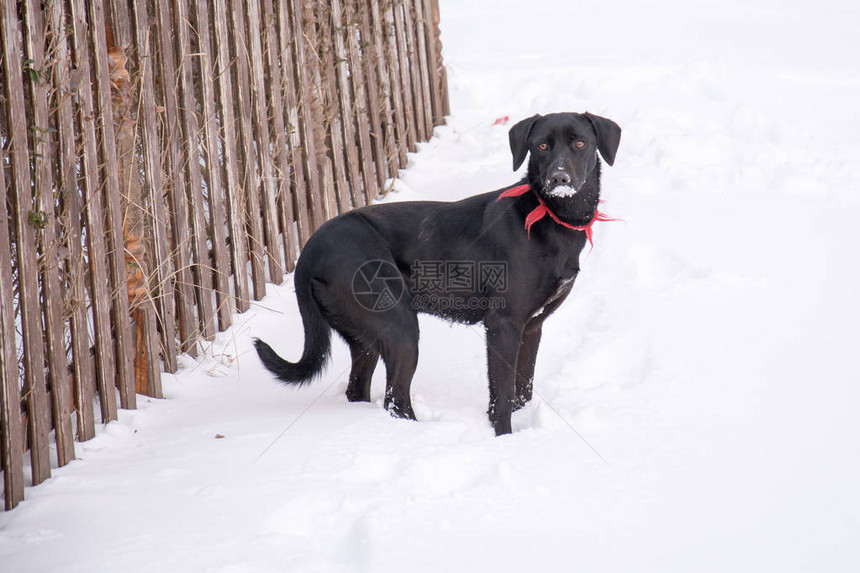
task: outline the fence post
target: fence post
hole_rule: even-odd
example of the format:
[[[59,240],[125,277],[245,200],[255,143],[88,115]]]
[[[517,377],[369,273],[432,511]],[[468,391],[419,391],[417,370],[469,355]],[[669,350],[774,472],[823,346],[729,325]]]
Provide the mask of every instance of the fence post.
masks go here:
[[[302,0],[289,0],[290,23],[294,65],[293,70],[295,75],[293,79],[298,86],[297,98],[299,107],[302,165],[305,175],[308,203],[311,217],[312,231],[318,228],[326,221],[324,200],[322,198],[322,184],[320,180],[320,170],[317,164],[316,142],[314,134],[316,118],[313,112],[310,75],[308,72],[304,30],[304,20],[302,12]]]
[[[214,269],[215,291],[219,330],[225,330],[231,325],[234,306],[229,286],[230,264],[230,246],[227,239],[227,227],[225,209],[222,199],[224,195],[224,180],[221,173],[222,163],[219,153],[219,134],[217,112],[215,83],[213,78],[217,76],[217,51],[213,50],[210,29],[208,0],[196,0],[196,16],[194,27],[197,33],[197,48],[201,86],[200,90],[203,131],[203,143],[207,191],[208,191],[209,231]],[[227,184],[235,184],[235,170],[232,161],[232,154],[225,156]]]
[[[123,344],[117,344],[117,359],[122,367],[130,356],[133,378],[126,391],[121,393],[121,407],[130,408],[135,393],[158,397],[159,392],[152,387],[161,371],[156,316],[158,312],[149,291],[149,266],[145,241],[144,198],[137,161],[137,124],[131,94],[131,77],[126,65],[128,61],[126,51],[133,43],[128,3],[124,0],[109,0],[110,23],[105,22],[106,43],[105,48],[110,80],[106,95],[99,86],[100,97],[104,99],[109,93],[111,114],[110,121],[103,120],[103,145],[108,165],[107,189],[112,216],[109,224],[113,231],[111,239],[112,250],[124,256],[112,258],[110,268],[115,278],[125,272],[124,284],[117,283],[114,318],[115,325],[124,328],[128,322],[128,332],[124,334]],[[129,316],[128,321],[117,322],[119,316]]]
[[[33,68],[40,72],[30,74],[29,91],[32,110],[32,137],[34,212],[38,214],[38,222],[34,223],[39,251],[42,305],[49,377],[52,419],[55,432],[58,466],[64,466],[75,457],[70,416],[71,410],[68,370],[65,349],[65,325],[62,317],[63,291],[61,287],[59,259],[60,241],[55,211],[55,184],[53,174],[55,146],[50,145],[50,128],[46,84],[50,77],[46,71],[44,43],[47,36],[41,13],[32,2],[27,2],[24,14],[24,27],[25,53]]]
[[[364,74],[362,58],[366,57],[362,53],[358,35],[359,30],[356,24],[352,0],[346,0],[345,5],[347,44],[349,59],[350,76],[352,85],[354,101],[354,110],[344,110],[344,114],[351,119],[354,114],[357,123],[358,147],[360,154],[360,163],[364,188],[365,202],[370,203],[378,196],[379,185],[373,163],[373,150],[371,142],[371,133],[374,123],[374,114],[370,111],[367,90],[367,79]]]
[[[133,382],[131,345],[132,341],[128,303],[123,294],[127,278],[122,225],[121,195],[110,86],[110,73],[107,50],[107,38],[108,30],[102,3],[91,0],[89,6],[91,21],[87,29],[81,29],[82,40],[86,41],[85,35],[88,31],[92,44],[92,74],[85,79],[91,82],[94,78],[98,107],[95,114],[103,119],[98,123],[102,155],[103,188],[97,186],[92,189],[93,197],[105,194],[104,207],[98,206],[92,215],[100,218],[94,223],[107,233],[98,241],[107,248],[107,277],[101,285],[102,277],[93,277],[93,291],[106,298],[113,310],[114,320],[110,321],[110,315],[105,320],[110,323],[102,327],[103,333],[96,336],[109,338],[99,346],[99,352],[108,351],[102,347],[113,346],[113,352],[110,358],[110,366],[115,369],[99,375],[100,393],[103,409],[108,408],[112,411],[110,419],[116,419],[114,388],[118,387],[120,391],[120,405],[125,408],[133,408],[137,405]],[[95,211],[106,211],[107,220],[102,220],[101,215]],[[79,18],[85,13],[82,5]]]
[[[193,28],[191,17],[186,0],[177,0],[175,4],[175,21],[177,38],[177,58],[179,69],[178,79],[181,96],[180,108],[182,133],[182,149],[187,160],[188,177],[185,192],[189,204],[191,231],[191,246],[193,261],[192,273],[196,300],[199,332],[205,340],[213,340],[215,333],[215,312],[212,299],[213,289],[212,268],[207,241],[209,235],[206,224],[201,159],[201,141],[197,138],[201,128],[198,120],[196,94],[194,88],[193,58],[190,33]]]
[[[175,373],[177,365],[176,333],[174,295],[175,276],[172,271],[166,209],[164,203],[164,183],[161,160],[161,143],[157,131],[158,113],[156,108],[154,79],[153,50],[150,32],[150,21],[146,0],[133,0],[133,17],[136,48],[137,70],[140,79],[139,106],[142,111],[142,145],[146,185],[144,189],[153,250],[153,273],[158,282],[155,288],[150,287],[150,292],[155,291],[156,302],[158,309],[158,321],[161,332],[161,345],[165,370]],[[162,394],[160,376],[155,380],[149,380],[151,395],[161,398]]]
[[[282,63],[278,61],[280,49],[277,37],[277,29],[272,0],[263,0],[262,24],[264,28],[266,63],[269,73],[269,83],[265,90],[271,99],[272,133],[271,137],[274,157],[273,175],[277,189],[276,194],[278,206],[283,223],[281,228],[284,253],[285,271],[290,272],[294,269],[297,249],[292,228],[293,221],[299,221],[294,210],[293,195],[290,186],[289,146],[284,117],[284,101],[287,97],[281,95],[284,90],[281,68]]]
[[[391,11],[390,22],[393,29],[392,44],[391,50],[396,60],[394,67],[394,74],[398,79],[396,97],[401,98],[405,120],[399,136],[405,139],[407,149],[411,152],[417,151],[416,143],[418,134],[416,126],[415,113],[415,101],[411,93],[411,78],[410,74],[402,3],[391,1],[390,6]],[[404,156],[403,167],[406,164]]]
[[[251,132],[255,137],[257,145],[255,154],[259,168],[259,184],[252,191],[259,204],[257,219],[262,219],[262,236],[264,240],[269,270],[269,281],[275,284],[282,284],[285,270],[278,237],[278,225],[279,213],[277,205],[277,197],[278,189],[274,174],[276,149],[272,148],[269,135],[270,123],[270,115],[267,106],[267,94],[264,70],[265,57],[261,35],[264,30],[260,17],[259,0],[249,0],[243,3],[247,11],[245,21],[246,26],[236,31],[236,37],[243,33],[247,39],[242,55],[247,56],[251,102]],[[243,11],[241,7],[236,7],[233,14],[241,14]]]
[[[277,5],[278,51],[283,69],[281,77],[281,89],[285,94],[285,125],[288,131],[289,152],[291,168],[291,186],[293,193],[293,202],[299,245],[304,246],[314,230],[312,207],[308,202],[309,186],[304,165],[302,145],[302,130],[303,118],[301,118],[299,102],[300,92],[296,85],[296,61],[291,23],[287,2],[281,0]]]
[[[50,6],[51,27],[56,55],[54,71],[56,118],[58,138],[58,186],[61,190],[59,199],[62,206],[62,225],[65,229],[66,237],[65,246],[68,250],[65,260],[63,281],[67,284],[65,295],[69,325],[70,349],[72,358],[71,373],[71,387],[75,396],[68,398],[70,402],[69,408],[74,408],[78,424],[77,440],[94,432],[94,425],[92,400],[77,400],[79,389],[86,388],[95,377],[90,350],[90,339],[88,330],[85,288],[84,282],[86,275],[81,241],[67,239],[82,236],[81,225],[81,199],[79,190],[77,168],[78,162],[75,137],[75,114],[73,101],[76,90],[71,80],[73,32],[66,29],[66,15],[64,2],[53,2]]]
[[[434,64],[434,86],[439,98],[439,109],[436,119],[437,124],[443,123],[446,116],[450,115],[450,108],[448,91],[447,72],[443,64],[442,53],[442,47],[440,25],[440,14],[438,0],[424,0],[430,4],[434,41],[431,52]]]
[[[23,462],[24,441],[21,416],[14,306],[11,302],[15,297],[12,279],[12,264],[6,201],[7,189],[5,178],[5,160],[2,148],[0,146],[0,189],[2,196],[0,203],[0,454],[2,458],[0,466],[4,477],[4,489],[5,509],[13,509],[24,497],[24,485]]]
[[[418,76],[418,91],[422,106],[422,118],[425,128],[424,140],[428,140],[432,137],[434,125],[432,107],[431,80],[427,50],[428,39],[427,32],[429,27],[424,17],[425,12],[422,0],[412,0],[412,20],[414,20],[414,32],[413,49],[416,53],[417,62],[419,71]]]
[[[9,134],[11,150],[12,181],[10,187],[16,231],[18,280],[23,338],[24,391],[27,407],[32,479],[35,486],[50,477],[48,404],[47,403],[44,353],[39,295],[35,227],[39,216],[33,201],[28,138],[29,129],[25,105],[17,6],[16,0],[3,0],[0,15],[2,19],[3,47]]]
[[[111,387],[114,374],[112,340],[108,305],[110,293],[104,257],[95,255],[106,251],[105,244],[101,195],[102,189],[97,145],[96,114],[93,98],[90,50],[86,24],[84,0],[71,0],[70,7],[73,63],[79,72],[81,79],[78,90],[77,126],[83,147],[80,158],[82,177],[81,197],[71,207],[70,214],[82,215],[86,226],[87,248],[86,262],[82,256],[79,280],[86,283],[81,292],[89,292],[95,333],[95,385],[92,378],[80,379],[75,391],[75,403],[78,414],[78,441],[86,441],[95,435],[95,424],[92,402],[97,384],[100,389]],[[85,315],[82,322],[72,322],[86,358],[79,365],[82,355],[75,354],[77,374],[89,374],[89,333]],[[116,393],[99,391],[103,422],[116,419]]]
[[[319,2],[305,0],[299,0],[302,21],[301,33],[294,37],[305,45],[303,65],[309,71],[304,77],[307,84],[308,109],[311,120],[311,137],[313,141],[313,151],[319,171],[319,183],[318,196],[321,220],[323,222],[337,215],[337,205],[334,191],[333,170],[331,158],[326,152],[326,134],[330,122],[325,112],[321,65],[320,59],[321,51],[318,32],[318,20],[315,8],[321,7]]]
[[[158,0],[155,6],[159,66],[155,68],[160,74],[161,95],[163,104],[163,118],[161,136],[166,139],[168,163],[171,175],[166,178],[169,211],[173,242],[171,249],[175,269],[176,283],[174,291],[168,294],[175,296],[179,335],[179,349],[195,357],[197,353],[197,339],[199,332],[195,315],[195,298],[192,286],[191,255],[193,240],[191,236],[187,205],[185,172],[187,161],[183,154],[174,48],[173,19],[169,9],[173,2]]]
[[[387,135],[384,131],[382,123],[382,115],[386,109],[385,105],[381,103],[380,94],[384,82],[382,78],[384,74],[377,42],[370,29],[370,7],[368,2],[361,1],[355,3],[352,8],[352,16],[355,20],[356,32],[361,37],[362,54],[361,61],[364,68],[363,72],[366,80],[368,102],[367,106],[370,114],[370,134],[373,147],[374,165],[377,178],[376,190],[383,190],[389,171],[388,161],[389,157],[386,151]]]
[[[385,149],[388,166],[388,176],[394,178],[398,176],[400,166],[406,166],[406,147],[405,138],[396,136],[404,122],[402,104],[399,94],[394,69],[394,60],[391,51],[391,40],[390,27],[380,11],[380,2],[373,0],[370,6],[370,20],[366,25],[372,32],[374,41],[377,61],[375,66],[380,79],[380,84],[385,136]]]
[[[254,300],[259,300],[265,296],[267,277],[266,273],[267,243],[263,218],[260,214],[261,176],[256,159],[265,151],[254,146],[254,131],[252,120],[249,60],[245,37],[244,0],[231,0],[226,10],[231,20],[222,22],[216,20],[216,34],[223,30],[218,40],[221,58],[229,45],[230,52],[229,67],[222,79],[231,80],[222,90],[232,90],[235,95],[233,102],[236,106],[231,110],[225,108],[223,121],[235,123],[235,144],[240,172],[239,200],[238,209],[231,217],[242,224],[233,240],[240,236],[247,245],[250,261]],[[269,256],[269,267],[272,271],[276,266]],[[230,139],[226,137],[225,148],[230,146]],[[228,24],[233,33],[228,35]]]
[[[244,227],[245,195],[248,191],[240,180],[238,169],[239,159],[236,152],[237,134],[236,135],[233,88],[231,79],[227,5],[225,0],[213,0],[213,13],[216,50],[214,54],[217,65],[216,77],[218,78],[218,103],[221,116],[223,139],[222,153],[227,177],[224,191],[227,198],[227,206],[226,213],[230,239],[229,243],[234,277],[236,311],[243,312],[250,307],[250,299],[246,264],[249,259],[246,232]],[[252,266],[260,263],[259,257],[251,257]]]

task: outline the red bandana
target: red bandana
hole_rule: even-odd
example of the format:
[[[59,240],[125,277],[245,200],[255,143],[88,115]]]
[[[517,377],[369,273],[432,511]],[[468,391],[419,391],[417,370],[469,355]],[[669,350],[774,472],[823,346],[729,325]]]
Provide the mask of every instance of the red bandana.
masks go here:
[[[584,231],[589,242],[593,248],[593,232],[592,227],[595,222],[600,221],[602,222],[619,220],[607,216],[599,211],[595,211],[595,215],[587,225],[581,226],[577,226],[571,225],[559,219],[557,215],[553,213],[538,194],[534,194],[540,204],[528,214],[525,220],[525,228],[530,236],[530,229],[534,223],[542,219],[547,215],[558,224],[573,230]],[[524,184],[512,188],[505,191],[500,194],[496,201],[508,197],[518,197],[532,190],[528,184]]]

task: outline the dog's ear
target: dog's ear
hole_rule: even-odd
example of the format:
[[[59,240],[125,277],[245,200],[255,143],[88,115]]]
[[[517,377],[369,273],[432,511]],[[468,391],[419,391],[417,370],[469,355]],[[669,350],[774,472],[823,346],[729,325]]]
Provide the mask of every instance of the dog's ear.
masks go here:
[[[618,147],[620,143],[621,129],[619,125],[609,119],[586,112],[584,115],[591,123],[596,133],[598,142],[598,149],[601,155],[610,166],[614,165],[615,155]]]
[[[513,158],[513,170],[516,171],[522,164],[526,157],[528,150],[528,136],[534,124],[541,116],[537,114],[529,118],[522,120],[513,126],[509,132],[509,138],[511,151]]]

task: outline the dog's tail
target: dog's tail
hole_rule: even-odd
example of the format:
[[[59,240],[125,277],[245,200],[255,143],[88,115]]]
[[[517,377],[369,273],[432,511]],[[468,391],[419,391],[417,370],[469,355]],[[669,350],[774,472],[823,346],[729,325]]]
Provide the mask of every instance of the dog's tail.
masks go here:
[[[331,352],[331,332],[330,327],[319,306],[313,296],[310,288],[301,289],[297,283],[297,294],[298,304],[304,327],[304,348],[303,353],[299,361],[294,363],[283,359],[266,343],[259,339],[254,339],[254,345],[258,355],[265,368],[275,375],[277,379],[287,384],[300,386],[310,382],[321,373]]]

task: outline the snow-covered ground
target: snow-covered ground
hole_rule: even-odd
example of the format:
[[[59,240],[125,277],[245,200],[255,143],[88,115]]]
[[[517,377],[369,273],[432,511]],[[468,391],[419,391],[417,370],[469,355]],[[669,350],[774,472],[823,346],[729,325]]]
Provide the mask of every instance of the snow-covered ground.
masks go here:
[[[412,391],[419,423],[392,419],[381,407],[383,368],[374,376],[374,404],[348,404],[343,394],[349,364],[347,347],[337,341],[333,361],[323,379],[298,391],[281,387],[262,369],[251,349],[251,337],[260,336],[291,360],[299,356],[303,336],[290,280],[246,314],[197,361],[185,358],[179,375],[164,377],[166,401],[146,401],[78,448],[79,459],[28,494],[18,510],[0,514],[0,569],[4,573],[86,572],[477,571],[845,572],[860,570],[860,404],[858,224],[860,220],[860,52],[857,48],[860,6],[852,2],[528,1],[442,0],[441,12],[453,116],[411,160],[390,200],[457,198],[512,183],[506,126],[492,125],[499,116],[516,120],[536,112],[589,110],[617,121],[625,129],[614,168],[604,168],[602,211],[626,221],[600,224],[573,294],[545,326],[533,403],[514,417],[515,434],[495,439],[488,423],[483,332],[428,318],[422,322],[421,358]]]

